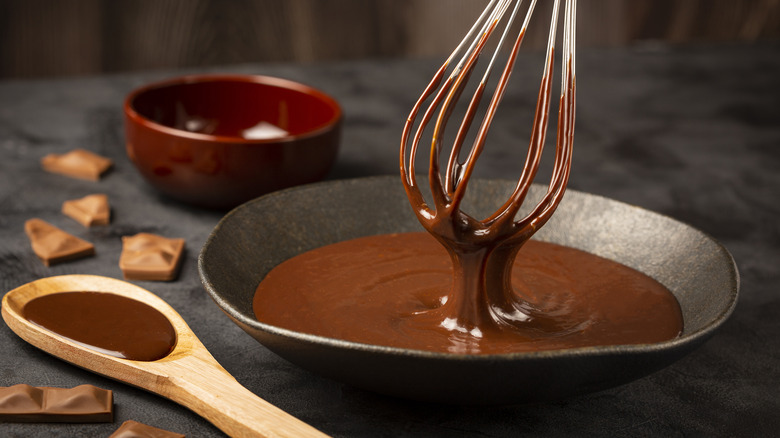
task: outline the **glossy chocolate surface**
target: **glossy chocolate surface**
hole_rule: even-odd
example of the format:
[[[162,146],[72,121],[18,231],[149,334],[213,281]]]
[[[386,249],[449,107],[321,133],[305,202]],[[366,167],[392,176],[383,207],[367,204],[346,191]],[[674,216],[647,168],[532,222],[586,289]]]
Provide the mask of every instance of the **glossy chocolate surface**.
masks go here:
[[[567,247],[533,240],[526,243],[515,261],[511,274],[512,286],[524,304],[524,319],[500,325],[484,325],[468,331],[458,329],[457,322],[449,318],[446,306],[453,284],[452,263],[444,248],[427,233],[405,233],[365,237],[341,242],[310,251],[286,261],[271,271],[259,286],[254,299],[255,314],[259,321],[294,331],[367,344],[459,354],[501,354],[603,345],[648,344],[671,340],[682,332],[682,315],[676,299],[664,286],[642,273],[609,260]]]
[[[85,347],[119,358],[140,361],[153,361],[166,357],[176,344],[176,334],[173,327],[166,317],[155,309],[139,301],[111,293],[77,291],[56,293],[41,296],[30,301],[23,307],[23,316],[31,322]]]

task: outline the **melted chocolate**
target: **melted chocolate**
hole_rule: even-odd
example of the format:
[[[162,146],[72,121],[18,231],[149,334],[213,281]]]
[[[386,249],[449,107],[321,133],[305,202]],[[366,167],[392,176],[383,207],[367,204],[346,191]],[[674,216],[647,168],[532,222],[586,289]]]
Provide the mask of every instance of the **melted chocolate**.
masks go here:
[[[511,269],[511,285],[516,292],[515,298],[522,296],[525,319],[503,324],[488,324],[467,330],[458,327],[446,306],[451,297],[453,270],[447,251],[425,232],[373,236],[341,242],[307,252],[286,261],[272,270],[258,287],[254,299],[254,311],[258,321],[296,331],[368,344],[452,353],[493,354],[593,346],[660,342],[677,337],[683,328],[680,306],[668,289],[648,276],[618,263],[572,248],[531,240],[522,248]]]
[[[30,301],[23,307],[23,316],[31,322],[83,346],[114,357],[139,361],[152,361],[160,359],[168,355],[176,345],[176,334],[174,328],[165,316],[154,308],[139,301],[111,293],[91,292],[63,292],[41,296]]]

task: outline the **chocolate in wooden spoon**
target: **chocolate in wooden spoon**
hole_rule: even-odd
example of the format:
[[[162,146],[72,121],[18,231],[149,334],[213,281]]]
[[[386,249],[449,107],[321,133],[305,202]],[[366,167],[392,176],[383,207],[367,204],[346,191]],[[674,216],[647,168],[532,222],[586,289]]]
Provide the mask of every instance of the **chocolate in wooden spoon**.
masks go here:
[[[280,436],[301,437],[322,437],[326,435],[258,397],[242,386],[223,368],[219,365],[177,312],[161,299],[145,289],[123,281],[105,277],[86,275],[67,275],[40,279],[19,287],[7,293],[2,300],[2,317],[15,333],[31,344],[53,355],[83,368],[150,391],[172,400],[194,411],[232,437],[276,437]],[[157,353],[147,356],[138,356],[138,351],[127,353],[111,345],[106,346],[104,339],[85,338],[79,335],[79,328],[64,321],[44,329],[51,321],[43,321],[39,318],[56,304],[61,306],[74,297],[83,303],[101,301],[99,305],[132,304],[144,317],[162,315],[150,330],[165,330],[165,319],[169,323],[175,337],[173,341],[163,333],[154,342]],[[165,342],[170,342],[169,352],[165,355]],[[27,313],[24,307],[33,302]],[[72,292],[87,293],[78,296]],[[100,324],[95,318],[92,323]]]

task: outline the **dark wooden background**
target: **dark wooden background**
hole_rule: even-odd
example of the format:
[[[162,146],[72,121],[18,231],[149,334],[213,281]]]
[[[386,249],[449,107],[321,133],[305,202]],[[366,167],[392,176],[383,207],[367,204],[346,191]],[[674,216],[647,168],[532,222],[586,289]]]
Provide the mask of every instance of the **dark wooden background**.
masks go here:
[[[0,77],[39,77],[270,61],[291,61],[300,62],[394,56],[440,56],[449,52],[485,4],[484,0],[0,0]],[[614,46],[661,40],[674,43],[707,42],[747,42],[780,37],[780,0],[584,0],[579,2],[579,46]],[[527,44],[537,46],[543,43],[543,25],[530,30]]]

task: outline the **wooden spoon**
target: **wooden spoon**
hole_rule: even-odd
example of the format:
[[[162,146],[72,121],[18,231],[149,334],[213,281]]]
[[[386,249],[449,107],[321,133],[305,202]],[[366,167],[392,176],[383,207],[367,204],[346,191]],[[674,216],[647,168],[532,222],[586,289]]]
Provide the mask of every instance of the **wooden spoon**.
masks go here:
[[[105,277],[86,275],[64,275],[37,280],[7,292],[2,301],[2,317],[10,328],[24,340],[48,353],[88,370],[150,391],[183,405],[206,419],[232,437],[326,437],[323,433],[260,398],[242,386],[215,360],[178,313],[163,300],[145,289],[123,281]],[[35,298],[53,293],[87,291],[112,293],[140,301],[152,307],[167,317],[177,333],[177,342],[172,352],[164,358],[151,362],[127,360],[107,355],[80,345],[31,323],[22,316],[22,310],[27,302]]]

